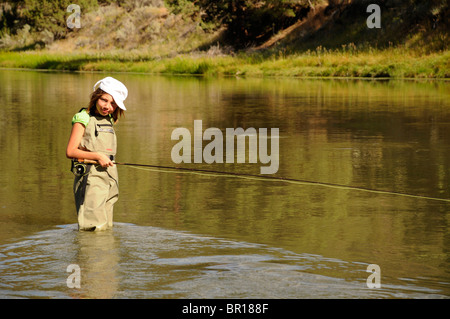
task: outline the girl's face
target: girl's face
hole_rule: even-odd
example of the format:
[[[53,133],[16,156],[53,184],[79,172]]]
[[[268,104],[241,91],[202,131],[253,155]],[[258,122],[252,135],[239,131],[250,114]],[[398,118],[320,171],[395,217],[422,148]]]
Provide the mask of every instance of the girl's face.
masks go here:
[[[116,110],[117,106],[117,105],[111,95],[105,93],[97,100],[96,105],[97,112],[101,115],[104,116],[111,114]]]

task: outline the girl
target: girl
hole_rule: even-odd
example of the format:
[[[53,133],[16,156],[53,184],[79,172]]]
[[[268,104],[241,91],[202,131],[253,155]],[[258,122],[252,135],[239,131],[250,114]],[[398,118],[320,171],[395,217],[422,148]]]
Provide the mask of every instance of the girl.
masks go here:
[[[106,77],[96,83],[87,109],[83,109],[72,118],[72,130],[66,150],[66,157],[73,159],[72,166],[75,175],[74,190],[79,230],[103,230],[112,227],[113,207],[118,198],[118,178],[117,169],[113,162],[116,151],[116,137],[113,126],[123,114],[126,109],[123,103],[129,93],[123,83],[111,77]],[[83,164],[80,159],[94,161],[99,164]]]

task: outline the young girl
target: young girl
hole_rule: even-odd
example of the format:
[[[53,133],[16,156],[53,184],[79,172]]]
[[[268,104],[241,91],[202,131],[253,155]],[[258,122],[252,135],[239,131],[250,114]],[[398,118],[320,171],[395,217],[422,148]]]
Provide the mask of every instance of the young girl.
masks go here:
[[[75,202],[77,211],[79,230],[103,230],[113,227],[113,206],[118,198],[118,173],[113,161],[116,153],[116,137],[113,126],[123,114],[126,109],[123,103],[129,93],[123,83],[111,77],[106,77],[96,83],[87,109],[83,109],[72,118],[72,130],[66,150],[66,157],[73,159],[72,166],[75,177],[74,186]],[[82,160],[95,161],[99,164],[83,164]]]

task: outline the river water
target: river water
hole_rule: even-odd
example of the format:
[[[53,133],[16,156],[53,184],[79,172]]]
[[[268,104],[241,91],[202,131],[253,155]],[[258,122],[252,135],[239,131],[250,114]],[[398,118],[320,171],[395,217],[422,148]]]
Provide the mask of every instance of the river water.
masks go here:
[[[217,128],[225,133],[227,128],[279,129],[279,137],[271,136],[268,144],[279,142],[279,168],[273,176],[302,180],[302,183],[230,175],[186,172],[119,165],[120,198],[115,207],[114,230],[102,232],[78,232],[72,190],[73,177],[65,151],[71,127],[71,117],[87,103],[93,84],[106,74],[66,73],[2,70],[0,74],[0,161],[2,165],[0,199],[0,298],[364,298],[450,298],[449,254],[450,188],[450,82],[293,79],[263,79],[170,77],[130,74],[115,74],[129,89],[126,116],[117,124],[118,146],[117,161],[259,175],[262,163],[174,163],[170,153],[177,142],[170,137],[176,128],[187,128],[194,138],[194,120],[202,120],[202,130]],[[366,269],[372,264],[379,265],[380,288],[369,288],[367,282],[372,273]],[[68,281],[73,266],[79,267],[81,278],[80,288],[72,288]]]

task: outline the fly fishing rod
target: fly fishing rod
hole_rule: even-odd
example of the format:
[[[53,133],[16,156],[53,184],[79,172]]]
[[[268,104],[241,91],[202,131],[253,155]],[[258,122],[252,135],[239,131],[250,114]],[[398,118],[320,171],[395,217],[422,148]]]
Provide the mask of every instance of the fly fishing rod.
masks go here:
[[[362,191],[373,193],[395,195],[407,197],[416,198],[446,202],[450,202],[450,199],[430,197],[426,196],[383,190],[378,190],[361,187],[344,185],[332,183],[298,179],[284,177],[265,175],[261,175],[246,173],[228,172],[202,169],[159,165],[147,164],[143,164],[120,162],[113,162],[114,164],[119,165],[135,167],[143,167],[157,169],[161,170],[162,169],[174,171],[180,171],[194,173],[201,173],[205,175],[219,175],[233,177],[263,180],[274,181],[278,181],[303,185],[313,185],[332,188]],[[94,160],[78,159],[79,163],[99,165],[99,162]]]

